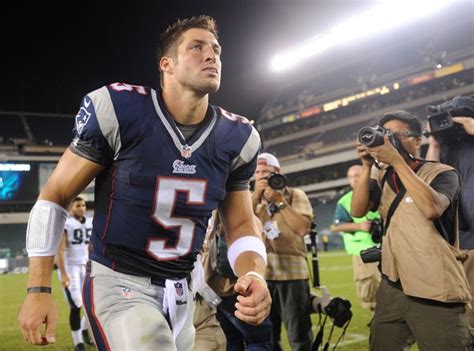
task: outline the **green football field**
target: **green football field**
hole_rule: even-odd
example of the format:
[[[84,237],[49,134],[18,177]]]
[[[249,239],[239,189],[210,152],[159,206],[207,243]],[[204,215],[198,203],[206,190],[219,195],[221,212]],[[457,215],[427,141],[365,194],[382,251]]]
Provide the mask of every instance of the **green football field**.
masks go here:
[[[29,346],[24,342],[17,326],[16,317],[20,304],[25,295],[26,279],[26,274],[0,276],[0,350],[72,350],[72,338],[69,331],[68,318],[68,307],[62,294],[56,274],[54,274],[53,293],[55,297],[58,311],[57,342],[55,346],[39,347]],[[370,320],[370,313],[360,307],[356,297],[355,288],[352,278],[351,257],[339,252],[319,253],[319,262],[321,278],[321,284],[327,286],[332,296],[338,296],[349,300],[352,304],[353,317],[345,337],[340,343],[336,350],[368,350],[368,337],[369,331],[367,324]],[[318,314],[312,314],[314,334],[318,331]],[[324,334],[324,343],[327,339],[332,322],[328,319]],[[332,342],[336,341],[342,330],[336,327],[333,333]],[[285,349],[290,350],[284,331],[282,337],[285,344]]]

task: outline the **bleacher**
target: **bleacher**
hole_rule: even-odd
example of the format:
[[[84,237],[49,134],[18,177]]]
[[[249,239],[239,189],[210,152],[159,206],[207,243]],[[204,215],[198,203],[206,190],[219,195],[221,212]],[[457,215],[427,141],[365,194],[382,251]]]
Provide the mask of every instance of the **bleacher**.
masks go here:
[[[313,96],[307,89],[314,84],[309,80],[307,86],[303,85],[299,94],[292,86],[290,94],[282,93],[270,101],[262,111],[261,119],[257,122],[257,127],[262,137],[264,151],[272,153],[278,157],[291,186],[297,187],[305,191],[311,200],[322,229],[326,229],[329,225],[337,198],[348,188],[346,174],[348,167],[359,162],[355,147],[357,132],[364,126],[375,126],[379,118],[385,113],[396,110],[406,110],[416,115],[425,123],[427,118],[426,106],[439,104],[459,95],[470,95],[474,93],[474,53],[471,49],[471,54],[443,69],[419,69],[403,68],[403,74],[398,76],[392,72],[387,73],[387,78],[365,92],[358,86],[340,88]],[[422,156],[426,151],[426,139],[423,137]],[[297,94],[291,99],[291,94]],[[302,100],[301,95],[307,97]]]
[[[71,142],[73,134],[72,131],[74,122],[72,118],[61,118],[45,116],[40,117],[36,116],[28,116],[26,119],[37,144],[44,145],[67,145]]]

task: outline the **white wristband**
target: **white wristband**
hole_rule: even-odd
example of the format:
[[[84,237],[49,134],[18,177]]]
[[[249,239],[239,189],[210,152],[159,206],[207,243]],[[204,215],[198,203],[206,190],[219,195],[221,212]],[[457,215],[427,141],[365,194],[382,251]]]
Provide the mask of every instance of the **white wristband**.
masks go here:
[[[57,252],[64,230],[64,226],[67,215],[67,211],[59,205],[53,202],[45,200],[38,200],[31,210],[27,228],[26,243],[26,247],[29,257],[40,256],[54,256]]]
[[[240,255],[244,252],[252,251],[260,255],[266,264],[267,260],[266,248],[263,242],[260,238],[253,236],[245,236],[238,239],[229,246],[227,255],[228,257],[229,263],[235,275],[237,275],[235,268],[235,263],[239,255]]]
[[[245,276],[254,276],[260,280],[265,284],[266,287],[267,285],[267,283],[265,279],[260,273],[254,271],[250,271],[246,273]]]

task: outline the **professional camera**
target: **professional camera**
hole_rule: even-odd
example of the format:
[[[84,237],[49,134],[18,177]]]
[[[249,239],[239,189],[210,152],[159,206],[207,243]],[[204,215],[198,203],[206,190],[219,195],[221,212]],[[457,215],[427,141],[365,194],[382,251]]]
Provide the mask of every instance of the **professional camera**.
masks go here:
[[[388,135],[390,141],[398,150],[400,145],[398,139],[391,130],[385,130],[382,126],[371,127],[367,126],[360,129],[358,133],[358,139],[361,144],[368,147],[374,147],[379,146],[384,144],[384,135]]]
[[[331,297],[326,287],[322,286],[321,285],[320,289],[323,295],[319,296],[312,292],[310,294],[310,300],[311,308],[312,312],[317,313],[324,313],[332,319],[334,323],[337,327],[343,327],[351,318],[353,314],[351,310],[351,303],[347,300],[340,297],[336,297],[332,298]]]
[[[378,246],[374,246],[360,251],[360,255],[363,262],[365,263],[369,263],[378,262],[381,260],[382,252],[380,247]]]
[[[382,239],[383,231],[383,224],[381,220],[379,219],[374,219],[376,220],[372,220],[371,223],[370,232],[372,240],[375,243],[380,243]]]
[[[428,121],[431,132],[425,132],[425,136],[432,134],[439,143],[450,143],[459,141],[466,137],[467,135],[462,125],[455,123],[452,119],[452,117],[461,116],[474,118],[474,97],[456,96],[451,100],[435,106],[431,105],[426,108],[429,114]]]
[[[287,179],[284,175],[274,172],[267,177],[268,184],[272,189],[276,190],[280,190],[284,189],[287,185]]]

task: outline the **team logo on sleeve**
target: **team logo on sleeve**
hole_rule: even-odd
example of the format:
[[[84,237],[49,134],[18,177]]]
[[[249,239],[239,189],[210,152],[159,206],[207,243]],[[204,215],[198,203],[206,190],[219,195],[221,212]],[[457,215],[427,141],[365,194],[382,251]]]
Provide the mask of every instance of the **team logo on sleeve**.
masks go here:
[[[75,118],[76,128],[78,134],[81,134],[85,125],[86,125],[89,120],[91,116],[91,113],[87,111],[87,109],[90,105],[91,104],[91,100],[87,100],[85,97],[84,101],[83,106],[81,106]]]

